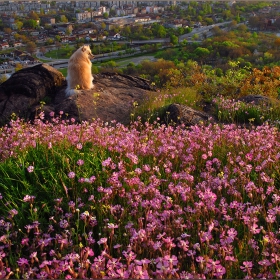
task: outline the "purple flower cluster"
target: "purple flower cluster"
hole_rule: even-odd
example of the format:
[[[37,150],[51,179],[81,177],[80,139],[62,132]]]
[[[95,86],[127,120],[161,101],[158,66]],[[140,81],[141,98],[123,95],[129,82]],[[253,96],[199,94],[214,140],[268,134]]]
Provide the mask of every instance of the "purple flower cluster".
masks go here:
[[[264,122],[264,120],[272,122],[277,125],[277,122],[271,113],[273,109],[266,105],[262,104],[257,105],[253,102],[249,103],[246,103],[242,101],[233,99],[228,99],[222,96],[217,96],[219,97],[214,98],[212,102],[216,105],[217,109],[217,116],[221,121],[232,122],[236,121],[239,122],[246,122],[255,123],[256,120],[259,124]]]
[[[80,153],[89,141],[96,149],[109,151],[101,162],[104,179],[101,185],[94,175],[89,178],[79,177],[73,170],[66,174],[68,180],[75,184],[82,184],[86,189],[89,183],[93,187],[83,192],[83,196],[74,201],[59,198],[53,202],[54,212],[50,215],[48,229],[35,220],[19,229],[14,221],[20,209],[10,209],[9,216],[0,218],[0,278],[8,278],[13,275],[20,278],[54,279],[65,278],[93,279],[102,278],[134,279],[245,278],[280,278],[280,235],[279,226],[280,208],[279,171],[280,149],[280,132],[275,128],[265,125],[249,129],[228,125],[194,126],[190,129],[137,122],[128,127],[115,123],[111,126],[97,121],[79,124],[54,119],[51,124],[38,120],[32,125],[25,124],[23,132],[21,121],[13,121],[10,127],[4,127],[1,133],[1,158],[19,156],[26,148],[44,144],[50,149],[65,140]],[[33,209],[40,205],[33,193],[23,197],[23,203]],[[73,162],[82,170],[85,165],[84,159]],[[36,167],[28,176],[35,175]]]
[[[244,107],[245,105],[244,103],[238,100],[232,99],[227,99],[222,96],[220,96],[218,97],[213,99],[213,103],[218,105],[219,109],[224,110],[226,110],[232,113],[238,111]]]

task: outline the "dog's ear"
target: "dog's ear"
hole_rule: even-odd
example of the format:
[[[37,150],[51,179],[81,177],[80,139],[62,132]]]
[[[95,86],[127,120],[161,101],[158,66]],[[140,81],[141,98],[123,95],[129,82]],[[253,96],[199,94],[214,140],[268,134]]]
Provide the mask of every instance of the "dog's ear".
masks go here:
[[[83,53],[84,52],[86,51],[86,47],[84,45],[82,48]]]

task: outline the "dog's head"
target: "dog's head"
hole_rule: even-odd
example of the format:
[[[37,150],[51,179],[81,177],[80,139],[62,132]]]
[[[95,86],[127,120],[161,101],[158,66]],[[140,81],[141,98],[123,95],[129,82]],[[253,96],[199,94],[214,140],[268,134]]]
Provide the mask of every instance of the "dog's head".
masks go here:
[[[94,57],[94,56],[91,51],[90,46],[86,45],[85,45],[81,47],[82,52],[84,52],[87,56],[88,54],[89,59],[93,59]]]

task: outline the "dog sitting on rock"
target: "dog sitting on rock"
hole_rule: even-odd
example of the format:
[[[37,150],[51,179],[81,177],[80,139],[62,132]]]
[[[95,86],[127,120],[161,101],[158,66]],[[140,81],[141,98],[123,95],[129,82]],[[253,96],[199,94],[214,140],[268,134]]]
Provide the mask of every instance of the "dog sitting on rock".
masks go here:
[[[79,90],[88,90],[94,88],[93,82],[92,71],[92,65],[91,61],[94,57],[91,51],[90,46],[84,45],[74,52],[70,58],[68,64],[68,73],[66,78],[67,82],[66,96],[70,96],[74,94],[79,92]]]

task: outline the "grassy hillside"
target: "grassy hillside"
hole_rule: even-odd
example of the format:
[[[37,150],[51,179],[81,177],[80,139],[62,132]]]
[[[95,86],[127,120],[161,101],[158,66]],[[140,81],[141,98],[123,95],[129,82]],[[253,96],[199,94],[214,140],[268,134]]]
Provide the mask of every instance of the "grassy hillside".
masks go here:
[[[203,65],[191,59],[184,61],[173,61],[160,58],[155,63],[147,60],[120,69],[116,63],[101,64],[97,71],[118,71],[128,74],[136,74],[151,80],[157,89],[144,104],[135,106],[130,125],[124,126],[115,122],[103,123],[98,120],[80,123],[73,119],[62,120],[63,111],[58,115],[51,113],[52,120],[46,123],[42,112],[33,124],[16,118],[0,129],[0,271],[2,278],[34,279],[109,279],[115,278],[150,279],[221,278],[225,279],[236,278],[280,278],[279,264],[280,142],[279,122],[280,118],[279,97],[280,67],[273,65],[259,68],[244,64],[239,60],[228,61],[224,69]],[[171,103],[185,104],[199,110],[208,110],[219,122],[215,124],[202,123],[192,127],[165,125],[162,112]],[[238,98],[253,94],[269,98],[269,102],[260,104],[245,103]]]
[[[106,124],[97,122],[78,124],[73,120],[63,123],[58,115],[50,124],[38,119],[34,125],[17,120],[1,130],[1,162],[0,167],[1,211],[1,273],[14,278],[40,278],[44,277],[71,278],[100,278],[113,276],[135,278],[183,278],[187,277],[210,278],[273,278],[279,275],[278,263],[279,195],[280,180],[279,165],[280,135],[278,129],[265,124],[257,127],[243,128],[233,125],[202,125],[189,128],[166,126],[156,123],[150,124],[137,121],[126,127],[119,124]]]

